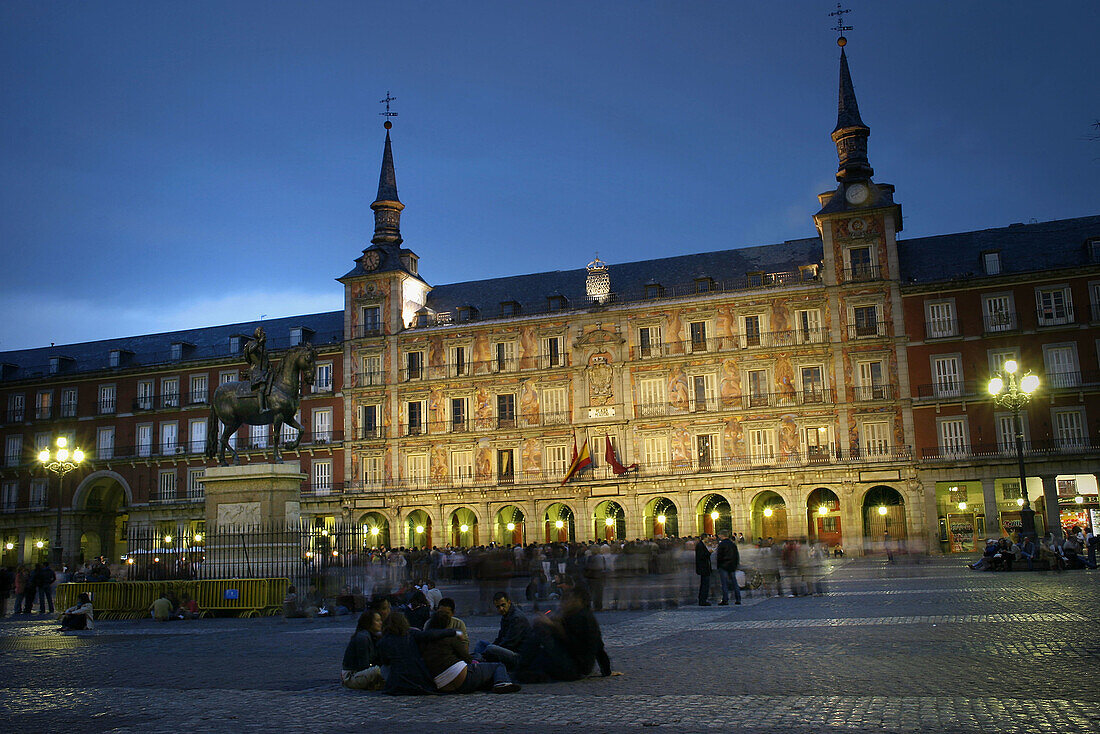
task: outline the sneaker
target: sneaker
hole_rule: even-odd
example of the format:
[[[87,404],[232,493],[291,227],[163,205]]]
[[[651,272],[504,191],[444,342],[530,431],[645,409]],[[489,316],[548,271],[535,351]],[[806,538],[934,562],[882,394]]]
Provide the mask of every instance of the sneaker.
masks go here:
[[[518,692],[520,690],[520,686],[513,682],[501,682],[494,685],[491,690],[492,693],[502,694]]]
[[[720,606],[724,606],[729,604],[728,600],[724,601],[722,601],[717,604]]]

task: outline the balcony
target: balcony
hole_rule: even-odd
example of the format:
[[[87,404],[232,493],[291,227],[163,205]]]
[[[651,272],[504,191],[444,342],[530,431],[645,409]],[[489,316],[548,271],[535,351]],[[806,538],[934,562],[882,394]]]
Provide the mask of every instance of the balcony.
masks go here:
[[[748,393],[737,396],[717,397],[689,400],[686,406],[675,406],[666,402],[654,404],[635,404],[635,416],[640,418],[661,416],[684,415],[692,413],[755,409],[756,408],[787,408],[803,405],[826,404],[835,404],[835,390],[819,388],[798,391],[759,393]]]
[[[927,447],[920,450],[921,461],[950,461],[998,458],[1008,460],[1016,460],[1016,444],[1012,442],[964,445],[948,447]],[[1027,458],[1038,458],[1054,456],[1065,456],[1100,451],[1100,439],[1081,436],[1059,439],[1023,442],[1023,455]]]
[[[858,386],[853,387],[853,396],[855,400],[860,402],[892,400],[896,398],[897,394],[897,389],[896,385],[884,384],[882,385]]]
[[[200,405],[208,403],[208,390],[199,390],[188,393],[188,405]]]
[[[163,394],[160,398],[159,404],[161,409],[178,408],[180,404],[179,398],[179,394],[175,392],[171,393]]]
[[[1018,328],[1018,321],[1016,312],[1003,311],[990,314],[986,313],[983,317],[983,327],[984,333],[989,334],[1012,331]]]
[[[385,384],[383,372],[379,371],[356,372],[356,387],[363,387],[380,386]]]
[[[366,338],[379,337],[383,335],[382,324],[375,322],[367,322],[369,323],[355,325],[352,330],[352,339],[361,339]]]
[[[375,425],[371,426],[359,427],[357,436],[358,440],[371,440],[383,438],[383,433],[381,425]]]
[[[847,328],[848,339],[853,339],[874,338],[887,336],[887,328],[884,322],[878,321],[873,323],[853,324],[849,324]]]
[[[933,319],[925,323],[925,335],[928,340],[954,337],[958,336],[960,332],[958,321],[955,319]]]
[[[1063,306],[1061,307],[1045,308],[1041,307],[1036,310],[1037,324],[1041,327],[1073,324],[1075,320],[1072,306]]]
[[[40,406],[35,408],[35,420],[49,420],[52,416],[52,406]]]
[[[97,404],[98,414],[102,415],[113,414],[116,412],[116,401],[113,397],[109,399],[101,399]]]
[[[868,263],[866,264],[859,264],[844,269],[842,276],[843,282],[847,283],[852,282],[862,282],[878,280],[882,277],[878,264]]]
[[[25,415],[25,410],[21,407],[16,409],[9,409],[6,413],[6,423],[20,423],[24,421]]]

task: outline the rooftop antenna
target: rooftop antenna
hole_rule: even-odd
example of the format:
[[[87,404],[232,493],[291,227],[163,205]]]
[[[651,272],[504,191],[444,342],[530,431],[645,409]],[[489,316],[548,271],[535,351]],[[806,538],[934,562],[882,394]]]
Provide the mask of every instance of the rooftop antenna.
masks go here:
[[[398,116],[399,113],[391,111],[390,104],[398,98],[391,96],[390,91],[387,89],[386,97],[378,102],[385,105],[385,111],[378,114],[380,115],[389,118]],[[392,123],[388,118],[383,125],[388,130],[392,128]]]
[[[836,25],[832,29],[838,33],[837,46],[844,47],[848,41],[842,33],[853,30],[853,26],[844,25],[843,16],[852,10],[843,7],[841,3],[837,2],[837,10],[829,14],[830,17],[836,17]]]

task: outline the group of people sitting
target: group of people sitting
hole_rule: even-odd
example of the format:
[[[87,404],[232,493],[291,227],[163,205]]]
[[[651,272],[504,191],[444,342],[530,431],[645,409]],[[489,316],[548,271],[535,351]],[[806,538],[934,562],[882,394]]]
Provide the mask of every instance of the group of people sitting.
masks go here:
[[[178,599],[173,592],[166,590],[150,605],[149,610],[151,617],[158,622],[163,622],[179,620],[198,619],[200,615],[198,604],[188,593],[184,592]]]
[[[1097,569],[1096,553],[1100,540],[1094,533],[1091,527],[1084,529],[1076,526],[1067,532],[1062,540],[1055,539],[1052,533],[1047,533],[1038,544],[1033,538],[1020,536],[1017,540],[1007,537],[987,539],[982,557],[968,566],[971,570],[986,571],[1012,571],[1016,562],[1026,562],[1029,571],[1034,569],[1036,561],[1045,563],[1048,568],[1057,571],[1082,568]]]
[[[601,676],[612,675],[609,657],[604,648],[600,627],[591,610],[587,590],[568,585],[556,614],[537,616],[533,624],[504,591],[493,595],[493,605],[501,618],[499,632],[493,642],[479,641],[471,652],[464,622],[455,616],[455,600],[441,597],[433,608],[426,594],[418,588],[396,606],[386,597],[376,599],[361,615],[342,662],[341,683],[354,690],[380,690],[391,695],[417,695],[477,692],[510,693],[521,689],[516,681],[531,683],[580,679],[590,674],[598,664]]]

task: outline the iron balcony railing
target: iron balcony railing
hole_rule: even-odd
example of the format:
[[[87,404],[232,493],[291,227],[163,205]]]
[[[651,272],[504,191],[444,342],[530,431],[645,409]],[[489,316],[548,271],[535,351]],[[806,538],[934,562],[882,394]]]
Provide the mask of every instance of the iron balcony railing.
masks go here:
[[[843,281],[847,283],[850,282],[861,282],[877,280],[882,277],[878,264],[867,263],[869,264],[860,264],[843,269]]]
[[[138,458],[168,458],[201,455],[205,452],[206,438],[199,440],[180,440],[173,442],[144,443],[132,445],[116,445],[110,448],[110,456],[100,456],[98,450],[89,451],[89,458],[95,461],[127,460]],[[344,439],[344,431],[308,431],[304,434],[298,448],[317,448],[340,444]],[[235,445],[238,452],[259,451],[271,450],[273,446],[270,436],[258,437],[241,437],[238,433]],[[287,451],[285,443],[293,439],[297,432],[292,430],[289,434],[284,433],[281,440],[281,449]]]
[[[1090,307],[1092,321],[1100,321],[1100,303],[1092,303]]]
[[[1003,311],[1005,312],[986,313],[983,317],[983,328],[985,333],[997,333],[1015,330],[1018,326],[1017,315],[1015,311]]]
[[[925,326],[925,335],[926,339],[937,339],[959,336],[959,324],[956,319],[940,318],[926,321]]]
[[[635,404],[635,416],[640,417],[669,416],[705,412],[714,412],[773,407],[791,407],[801,405],[826,404],[836,404],[835,391],[831,389],[824,389],[762,393],[748,393],[733,397],[715,397],[703,399],[692,399],[682,404],[676,405],[666,402],[651,404]]]
[[[433,421],[407,422],[398,425],[399,436],[410,436],[433,435],[448,433],[477,432],[504,429],[526,428],[544,426],[569,425],[571,415],[567,412],[540,412],[536,415],[496,416],[474,417]],[[378,438],[384,436],[372,435],[367,438]],[[375,432],[381,432],[376,426]]]
[[[860,402],[871,401],[892,400],[896,398],[898,392],[897,386],[890,384],[884,384],[880,385],[860,386],[853,387],[853,396],[855,400]]]
[[[942,380],[934,383],[917,386],[915,390],[917,399],[922,400],[966,398],[988,398],[987,383],[974,380]],[[1074,389],[1100,386],[1100,370],[1057,372],[1040,375],[1040,389],[1055,390]]]
[[[20,423],[24,421],[25,415],[25,409],[20,408],[18,409],[11,409],[6,412],[6,422],[11,423]]]
[[[852,339],[873,338],[884,337],[888,335],[888,331],[885,322],[877,321],[872,323],[854,324],[849,324],[847,328],[848,339]]]
[[[353,327],[352,332],[352,338],[355,339],[378,337],[384,335],[381,323],[368,323],[366,324],[358,324]]]
[[[1014,441],[977,444],[962,444],[951,446],[923,447],[920,451],[920,458],[925,461],[951,461],[967,459],[985,459],[992,458],[1015,459],[1017,449]],[[1035,457],[1069,455],[1100,451],[1100,439],[1082,436],[1036,441],[1024,441],[1022,445],[1024,457]]]
[[[359,372],[355,373],[355,387],[361,387],[380,386],[385,384],[384,373],[380,371],[368,371],[366,372]]]
[[[1040,307],[1036,309],[1037,322],[1038,326],[1047,326],[1071,324],[1075,322],[1074,313],[1072,306],[1068,304],[1060,308],[1044,308]]]
[[[39,406],[35,408],[35,420],[49,420],[52,416],[52,406]]]
[[[109,399],[100,399],[97,404],[99,414],[112,414],[116,412],[117,401],[114,397]]]

